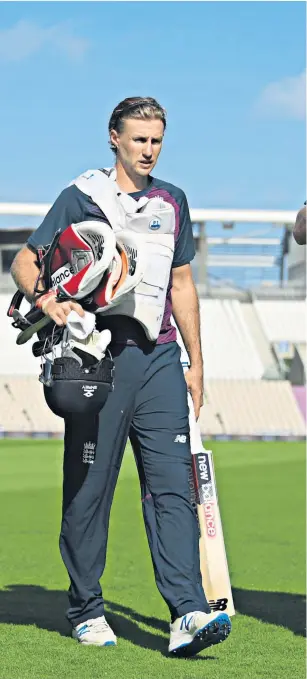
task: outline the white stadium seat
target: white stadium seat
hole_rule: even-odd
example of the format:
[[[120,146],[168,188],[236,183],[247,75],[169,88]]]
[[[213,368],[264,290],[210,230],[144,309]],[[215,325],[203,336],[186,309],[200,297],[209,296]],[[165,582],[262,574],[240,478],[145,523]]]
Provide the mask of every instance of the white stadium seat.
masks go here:
[[[200,301],[201,321],[201,335],[204,365],[204,379],[215,379],[219,378],[234,379],[261,379],[265,371],[265,367],[261,359],[242,312],[240,302],[227,300],[225,301],[205,299]]]
[[[305,422],[296,402],[290,383],[285,381],[241,380],[209,380],[206,384],[206,388],[210,401],[222,424],[224,434],[235,435],[265,436],[270,435],[284,435],[305,436]],[[205,427],[201,433],[208,434],[212,433]]]
[[[257,300],[253,303],[267,338],[270,343],[283,341],[287,341],[293,343],[306,343],[306,305],[304,301],[267,301]]]
[[[46,404],[43,393],[43,388],[37,377],[26,376],[22,377],[13,375],[0,377],[0,422],[1,428],[7,431],[42,432],[50,432],[61,433],[64,429],[64,424],[62,418],[55,416]]]
[[[35,358],[32,353],[32,342],[30,341],[19,347],[16,342],[18,330],[12,327],[12,319],[7,317],[7,313],[11,300],[12,295],[0,295],[1,334],[1,342],[2,350],[0,356],[0,375],[7,375],[11,374],[22,375],[39,375],[39,359]],[[23,302],[22,314],[30,308],[27,302]]]

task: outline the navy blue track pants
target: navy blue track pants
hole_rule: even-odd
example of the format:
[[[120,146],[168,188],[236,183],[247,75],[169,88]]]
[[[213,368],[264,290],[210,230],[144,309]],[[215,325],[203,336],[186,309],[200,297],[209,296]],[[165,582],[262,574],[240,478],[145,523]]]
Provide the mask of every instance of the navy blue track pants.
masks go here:
[[[114,388],[98,417],[86,418],[71,416],[66,420],[65,437],[63,497],[63,514],[60,538],[60,551],[70,579],[68,620],[74,625],[104,614],[104,602],[99,581],[105,568],[110,509],[124,451],[129,436],[132,445],[139,473],[144,520],[158,589],[168,606],[173,619],[194,610],[210,612],[202,587],[199,563],[198,526],[190,498],[189,476],[191,471],[191,458],[189,438],[187,392],[180,360],[180,350],[176,341],[144,350],[137,346],[113,345],[112,351],[115,367],[115,379]]]

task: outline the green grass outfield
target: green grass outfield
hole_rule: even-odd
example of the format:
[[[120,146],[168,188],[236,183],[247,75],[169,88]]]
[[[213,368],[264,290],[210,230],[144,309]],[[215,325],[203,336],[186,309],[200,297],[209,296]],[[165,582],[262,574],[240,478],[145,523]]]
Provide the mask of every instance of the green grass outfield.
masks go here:
[[[305,550],[304,538],[305,494],[304,445],[300,443],[214,442],[213,446],[221,510],[237,614],[233,619],[233,630],[229,639],[218,647],[211,648],[190,660],[167,658],[168,626],[168,611],[155,586],[142,520],[137,477],[131,452],[127,449],[112,511],[107,568],[104,578],[104,592],[108,605],[108,618],[120,639],[117,648],[84,648],[71,639],[65,618],[67,578],[58,550],[58,534],[60,521],[62,445],[60,441],[21,441],[1,440],[0,445],[0,534],[1,538],[0,561],[0,679],[98,679],[103,676],[112,679],[303,679],[305,675],[304,628]]]

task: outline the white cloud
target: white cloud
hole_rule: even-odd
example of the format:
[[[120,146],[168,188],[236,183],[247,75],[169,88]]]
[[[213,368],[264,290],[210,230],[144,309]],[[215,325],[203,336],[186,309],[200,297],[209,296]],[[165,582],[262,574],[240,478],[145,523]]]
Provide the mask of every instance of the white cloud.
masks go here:
[[[0,30],[0,61],[13,62],[20,61],[38,52],[45,47],[50,47],[74,60],[82,58],[88,46],[88,41],[75,35],[70,26],[66,23],[55,24],[47,27],[43,27],[33,22],[24,21],[20,21],[9,28]]]
[[[298,75],[284,78],[282,80],[270,83],[265,87],[255,105],[255,112],[262,117],[268,118],[294,120],[304,120],[306,113],[306,72],[303,72]]]

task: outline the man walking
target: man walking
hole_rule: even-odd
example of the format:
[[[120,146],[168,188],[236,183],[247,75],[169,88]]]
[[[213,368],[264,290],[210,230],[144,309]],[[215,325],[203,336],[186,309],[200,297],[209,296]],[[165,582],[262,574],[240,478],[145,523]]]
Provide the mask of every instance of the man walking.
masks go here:
[[[97,315],[97,330],[110,328],[112,336],[111,351],[115,366],[114,388],[98,417],[84,419],[70,415],[65,421],[63,512],[60,540],[61,554],[70,578],[68,619],[72,625],[72,636],[83,644],[116,645],[116,638],[105,618],[104,602],[99,580],[104,572],[110,509],[127,438],[131,441],[139,473],[144,518],[157,586],[169,608],[171,617],[169,652],[185,656],[192,655],[213,644],[223,641],[230,633],[230,620],[226,614],[211,614],[201,583],[198,544],[198,527],[190,500],[189,475],[191,464],[188,417],[187,388],[191,393],[197,418],[202,404],[203,382],[198,299],[191,273],[190,263],[194,256],[194,244],[186,196],[180,189],[151,175],[161,151],[166,124],[165,110],[152,98],[133,97],[126,99],[115,108],[109,122],[110,145],[115,155],[115,169],[106,175],[116,183],[118,194],[135,200],[159,198],[172,208],[174,228],[165,229],[173,242],[170,262],[157,258],[160,223],[157,219],[150,221],[148,229],[158,237],[148,247],[147,260],[151,262],[139,292],[142,298],[143,311],[130,312],[123,304]],[[99,180],[99,170],[83,174],[62,192],[41,224],[14,260],[12,274],[19,288],[32,300],[37,273],[36,254],[38,246],[50,244],[57,229],[65,230],[70,224],[88,220],[98,220],[109,223],[103,209],[93,198],[90,182]],[[82,307],[74,301],[57,302],[53,293],[40,298],[40,308],[58,325],[64,325],[72,308],[82,316]],[[170,321],[172,312],[189,354],[191,367],[184,377],[180,362],[180,350],[176,342],[176,332]],[[143,314],[150,302],[150,291],[159,288],[149,315],[159,327],[156,342],[144,329]]]

